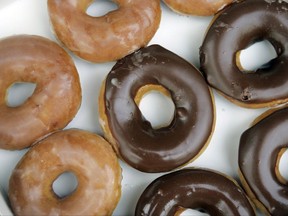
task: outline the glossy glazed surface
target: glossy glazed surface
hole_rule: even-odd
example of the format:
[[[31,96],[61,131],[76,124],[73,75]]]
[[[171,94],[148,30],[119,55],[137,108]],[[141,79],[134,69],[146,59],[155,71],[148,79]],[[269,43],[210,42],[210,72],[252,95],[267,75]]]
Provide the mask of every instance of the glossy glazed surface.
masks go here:
[[[201,16],[209,16],[213,15],[222,9],[233,1],[233,0],[183,0],[164,0],[165,3],[170,7],[177,12],[187,14],[189,14]]]
[[[147,1],[139,0],[113,0],[118,5],[118,9],[111,11],[103,16],[98,17],[94,17],[87,15],[86,11],[90,4],[94,2],[93,0],[48,0],[48,6],[50,18],[55,32],[57,36],[70,50],[83,59],[94,62],[102,62],[113,61],[121,58],[139,48],[146,45],[154,35],[159,26],[161,15],[160,0],[151,0]]]
[[[235,182],[221,174],[216,172],[202,169],[183,169],[160,177],[151,183],[142,194],[137,204],[135,216],[148,216],[152,215],[165,216],[174,216],[181,208],[188,209],[199,209],[211,215],[216,216],[234,215],[235,216],[244,216],[255,215],[254,210],[244,192]]]
[[[288,108],[276,111],[259,122],[243,133],[241,137],[239,149],[239,167],[241,172],[248,187],[247,189],[251,191],[251,195],[263,205],[270,214],[279,216],[288,214],[288,187],[287,182],[281,182],[276,172],[278,164],[278,156],[281,150],[288,148],[288,142],[287,144],[288,136],[287,132],[288,122],[287,118],[288,116]]]
[[[227,96],[244,106],[257,105],[258,107],[276,104],[287,100],[288,96],[287,68],[288,62],[288,43],[287,39],[288,31],[288,3],[283,1],[247,0],[234,3],[222,11],[213,21],[207,33],[200,51],[200,57],[201,69],[205,75],[209,84]],[[255,72],[247,72],[240,69],[237,65],[237,53],[258,41],[268,40],[274,47],[278,57],[274,59]]]
[[[10,179],[9,190],[9,198],[15,215],[101,215],[111,215],[119,200],[121,195],[121,169],[119,165],[118,160],[109,143],[101,137],[89,132],[73,129],[54,133],[38,143],[27,152],[14,169]],[[77,178],[78,184],[76,189],[70,194],[63,198],[57,196],[52,189],[53,182],[64,172],[73,172]]]
[[[246,109],[235,105],[226,100],[214,90],[215,101],[217,116],[215,131],[210,143],[204,152],[195,160],[186,166],[197,166],[209,168],[217,170],[237,178],[238,164],[237,158],[238,152],[239,139],[242,132],[247,129],[252,120],[263,112],[263,109]],[[167,8],[165,4],[161,3],[162,14],[161,25],[150,44],[159,44],[199,67],[199,50],[206,30],[212,17],[181,16]],[[57,41],[50,28],[47,7],[47,1],[31,0],[7,0],[10,3],[3,8],[1,6],[6,0],[0,0],[0,36],[5,37],[14,34],[35,34],[44,36],[54,41]],[[82,89],[82,104],[75,118],[70,122],[66,128],[80,128],[102,134],[98,119],[97,99],[101,84],[107,74],[116,62],[111,62],[103,64],[92,64],[81,59],[70,53],[79,72]],[[163,174],[155,173],[152,174],[140,172],[132,168],[124,162],[120,161],[121,167],[123,168],[122,195],[119,203],[113,214],[115,216],[134,215],[135,207],[138,199],[145,188],[149,184],[156,178]],[[14,151],[0,150],[0,184],[4,191],[4,197],[6,197],[10,175],[16,164],[28,149],[20,151]],[[112,3],[106,0],[96,0],[90,9],[96,9],[104,12]],[[260,58],[262,53],[259,55],[253,55],[249,56],[248,60],[254,61],[255,57]],[[149,102],[146,107],[151,107]]]
[[[105,82],[104,104],[110,130],[115,140],[121,156],[128,164],[139,170],[147,172],[161,172],[171,170],[188,162],[196,156],[205,146],[213,130],[214,116],[214,107],[209,89],[199,71],[186,61],[175,54],[157,45],[153,45],[146,48],[141,49],[117,62],[108,75]],[[159,85],[164,87],[171,93],[171,97],[175,105],[175,114],[174,119],[169,126],[155,130],[147,120],[146,121],[134,100],[138,90],[145,85]]]
[[[81,88],[78,73],[71,57],[58,45],[54,42],[40,36],[22,35],[18,35],[1,39],[0,42],[0,148],[13,150],[18,149],[22,149],[31,145],[36,141],[46,135],[54,131],[64,128],[73,118],[76,114],[81,104]],[[7,91],[14,83],[25,82],[35,83],[36,87],[34,93],[22,105],[15,107],[9,107],[7,104]]]

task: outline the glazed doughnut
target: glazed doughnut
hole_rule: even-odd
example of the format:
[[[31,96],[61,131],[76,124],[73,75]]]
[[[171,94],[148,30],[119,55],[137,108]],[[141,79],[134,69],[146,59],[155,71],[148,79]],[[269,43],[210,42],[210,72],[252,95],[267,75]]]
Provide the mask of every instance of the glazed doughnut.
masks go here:
[[[145,216],[160,215],[171,216],[178,215],[186,209],[198,209],[214,216],[230,215],[237,216],[248,216],[255,215],[254,207],[251,204],[245,193],[236,182],[231,178],[215,171],[204,169],[191,168],[181,170],[167,174],[156,179],[147,187],[140,197],[137,204],[135,212],[135,216]]]
[[[288,139],[287,129],[288,125],[287,119],[288,113],[288,108],[280,109],[273,112],[269,111],[256,119],[253,126],[242,134],[239,147],[239,167],[241,180],[253,202],[268,215],[274,215],[281,216],[288,215],[288,187],[287,182],[281,175],[279,169],[279,162],[282,155],[288,147],[287,141]]]
[[[100,17],[92,17],[86,14],[87,9],[94,0],[81,0],[77,1],[73,0],[48,0],[48,5],[49,13],[52,25],[57,36],[70,50],[78,56],[86,60],[94,62],[105,62],[119,59],[147,44],[155,34],[160,24],[161,15],[160,0],[151,0],[147,1],[139,0],[114,0],[119,8]]]
[[[233,3],[229,7],[224,9],[213,21],[206,35],[200,50],[200,59],[201,69],[204,73],[209,84],[230,100],[238,105],[251,108],[256,108],[277,105],[288,101],[288,82],[284,81],[288,79],[287,69],[288,63],[287,34],[288,36],[288,3],[284,1],[246,0]],[[278,56],[263,67],[254,72],[242,70],[239,58],[239,52],[254,43],[263,40],[267,40],[273,45]]]
[[[121,193],[121,170],[116,155],[110,145],[101,137],[88,132],[74,129],[57,132],[45,138],[31,148],[20,161],[12,173],[9,184],[9,197],[11,205],[15,215],[111,215],[119,200]],[[77,178],[78,182],[77,188],[69,195],[65,197],[58,197],[52,187],[53,182],[64,172],[73,172]]]
[[[81,103],[81,88],[78,74],[74,64],[70,56],[59,46],[55,43],[42,37],[25,35],[19,35],[5,38],[0,40],[0,148],[13,150],[16,149],[22,149],[31,145],[44,136],[52,132],[63,128],[70,122],[77,112]],[[21,105],[17,107],[10,107],[6,101],[7,91],[13,84],[23,82],[35,83],[36,87],[34,93]]]
[[[154,45],[141,49],[126,57],[118,61],[106,78],[102,86],[99,99],[99,112],[100,122],[106,137],[113,145],[116,151],[124,161],[133,167],[144,172],[161,172],[168,171],[183,165],[200,155],[207,145],[209,141],[214,128],[214,108],[213,99],[209,88],[201,74],[197,69],[180,57],[158,45]],[[159,91],[171,97],[175,105],[175,109],[174,118],[169,126],[157,129],[153,129],[151,125],[141,113],[137,105],[139,102],[139,97],[153,90]]]
[[[215,14],[229,4],[234,0],[212,0],[214,1],[208,0],[163,0],[166,4],[169,7],[173,10],[177,12],[191,15],[206,16],[210,16]]]

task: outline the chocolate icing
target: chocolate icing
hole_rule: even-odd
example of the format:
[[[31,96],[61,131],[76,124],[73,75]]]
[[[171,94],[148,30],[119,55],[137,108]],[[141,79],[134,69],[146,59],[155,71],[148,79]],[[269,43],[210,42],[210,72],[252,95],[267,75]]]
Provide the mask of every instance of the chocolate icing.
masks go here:
[[[200,72],[187,62],[175,54],[157,45],[153,45],[142,49],[118,61],[106,78],[104,98],[106,106],[106,113],[110,130],[118,145],[121,157],[129,164],[133,167],[141,171],[148,172],[157,172],[168,171],[180,166],[188,162],[200,152],[209,138],[213,130],[214,114],[214,109],[209,88]],[[175,105],[175,114],[174,119],[169,126],[155,130],[151,125],[142,115],[134,100],[137,90],[148,84],[161,85],[170,91],[172,99]]]
[[[168,216],[174,216],[180,207],[186,209],[201,209],[213,216],[223,215],[244,216],[255,215],[254,210],[244,192],[235,182],[221,174],[213,171],[201,169],[185,169],[162,176],[151,183],[144,191],[139,199],[136,207],[135,216],[163,215]]]
[[[266,117],[243,133],[240,140],[239,153],[239,167],[242,174],[250,189],[256,197],[265,207],[270,214],[280,216],[288,215],[288,184],[282,184],[277,177],[275,170],[278,155],[281,149],[288,148],[288,135],[287,131],[288,125],[288,108],[279,110]]]
[[[229,97],[237,100],[242,103],[251,104],[260,104],[278,100],[288,99],[288,75],[287,71],[288,63],[288,42],[287,38],[288,32],[288,3],[284,1],[254,0],[246,0],[235,3],[223,10],[213,22],[207,33],[200,51],[201,70],[203,71],[209,84]],[[263,40],[268,40],[274,47],[278,57],[272,60],[264,67],[260,68],[255,72],[248,73],[240,70],[236,64],[236,53],[246,48],[256,42]]]

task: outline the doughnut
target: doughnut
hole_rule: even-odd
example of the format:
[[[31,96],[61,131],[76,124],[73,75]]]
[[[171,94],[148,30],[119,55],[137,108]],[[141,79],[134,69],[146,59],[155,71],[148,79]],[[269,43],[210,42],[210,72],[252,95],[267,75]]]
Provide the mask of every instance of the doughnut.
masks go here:
[[[48,134],[65,127],[72,119],[76,115],[81,103],[81,88],[78,73],[74,64],[70,56],[59,46],[55,43],[43,37],[30,35],[17,35],[1,39],[0,42],[0,148],[5,149],[13,150],[26,148],[35,142]],[[33,94],[22,105],[15,107],[9,106],[7,100],[7,91],[13,84],[22,82],[35,83],[36,87]]]
[[[200,50],[200,69],[204,74],[209,84],[232,102],[243,107],[256,108],[274,106],[288,101],[288,84],[285,80],[287,75],[286,71],[288,64],[288,51],[287,46],[288,24],[288,3],[284,1],[260,0],[246,0],[244,1],[238,1],[221,11],[212,22],[207,32]],[[242,68],[239,58],[242,50],[259,41],[268,40],[276,50],[277,57],[255,71],[247,71]]]
[[[240,178],[248,194],[252,200],[262,211],[268,215],[275,215],[279,216],[284,215],[288,215],[288,187],[287,182],[281,175],[279,169],[279,162],[282,155],[288,147],[287,141],[288,139],[287,129],[288,125],[287,119],[288,113],[288,107],[271,112],[270,110],[263,114],[255,120],[254,124],[241,135],[239,147],[239,168]]]
[[[36,144],[24,155],[13,171],[9,183],[9,199],[15,215],[111,215],[119,200],[121,193],[121,169],[119,165],[118,160],[110,144],[98,135],[77,129],[68,129],[70,130],[59,131],[47,137]],[[57,196],[53,189],[52,184],[59,176],[66,172],[73,172],[77,178],[78,184],[76,189],[70,194],[64,197]]]
[[[56,35],[61,42],[76,55],[83,59],[93,62],[104,62],[116,60],[121,58],[146,45],[152,38],[159,27],[161,16],[160,0],[151,0],[147,1],[139,0],[113,0],[118,5],[118,9],[107,13],[106,15],[98,17],[93,17],[86,14],[86,11],[90,4],[94,2],[93,0],[64,0],[48,0],[48,9],[51,22]]]
[[[163,0],[166,4],[168,7],[177,12],[190,15],[205,16],[210,16],[215,14],[229,4],[234,0],[212,0],[214,1],[208,0]]]
[[[213,99],[209,88],[200,72],[188,62],[175,54],[158,45],[151,45],[151,46],[143,48],[124,58],[118,61],[114,66],[103,82],[99,98],[99,120],[105,136],[114,147],[120,158],[136,169],[145,172],[161,172],[168,171],[188,163],[202,153],[208,144],[214,129],[214,108]],[[172,121],[168,126],[154,129],[142,114],[138,106],[139,97],[153,90],[161,92],[165,95],[169,95],[175,105],[174,117]]]
[[[255,215],[255,210],[245,193],[235,180],[221,173],[207,169],[193,168],[187,168],[161,176],[153,181],[144,191],[140,197],[136,206],[135,212],[135,216],[145,216],[160,215],[171,216],[178,215],[186,209],[196,209],[214,216],[230,215],[237,216],[250,216]]]

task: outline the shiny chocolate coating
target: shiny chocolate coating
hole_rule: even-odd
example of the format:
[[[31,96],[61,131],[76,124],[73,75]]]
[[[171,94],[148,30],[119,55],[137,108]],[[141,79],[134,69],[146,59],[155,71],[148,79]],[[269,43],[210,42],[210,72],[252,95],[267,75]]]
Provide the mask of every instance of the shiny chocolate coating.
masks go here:
[[[246,0],[236,2],[222,11],[213,21],[207,33],[200,51],[201,72],[203,71],[209,84],[227,96],[243,104],[268,104],[276,101],[279,103],[288,98],[288,75],[287,71],[288,63],[288,42],[287,38],[288,32],[288,3],[284,1],[258,0]],[[275,49],[278,56],[262,67],[253,72],[242,71],[236,64],[236,53],[244,49],[258,41],[268,40]]]
[[[288,185],[281,182],[276,174],[275,168],[277,165],[277,160],[280,150],[288,148],[288,135],[287,131],[288,125],[288,108],[276,111],[263,119],[242,134],[240,141],[239,152],[239,165],[240,171],[245,181],[250,188],[246,188],[251,191],[255,197],[266,209],[271,215],[283,216],[288,214]]]
[[[246,195],[236,182],[220,173],[210,170],[194,168],[196,169],[185,169],[164,175],[153,181],[145,190],[139,199],[136,207],[135,216],[174,216],[180,208],[189,209],[199,209],[213,216],[223,215],[244,216],[255,215],[254,209]]]
[[[119,147],[119,153],[122,159],[135,168],[141,171],[148,172],[162,172],[171,170],[185,164],[198,155],[208,141],[213,130],[214,122],[214,108],[209,88],[200,72],[189,63],[180,57],[158,45],[153,45],[141,49],[117,62],[108,75],[105,82],[105,87],[104,100],[106,105],[105,110],[108,120],[109,128]],[[164,86],[171,94],[171,98],[175,105],[175,111],[174,118],[169,126],[158,129],[153,129],[150,123],[144,117],[134,100],[137,91],[142,87],[150,84]]]

